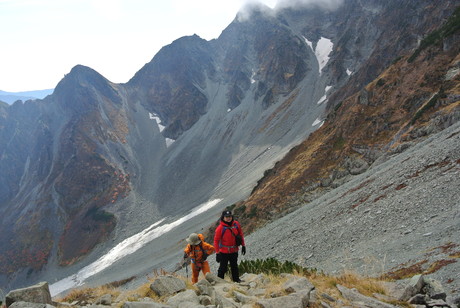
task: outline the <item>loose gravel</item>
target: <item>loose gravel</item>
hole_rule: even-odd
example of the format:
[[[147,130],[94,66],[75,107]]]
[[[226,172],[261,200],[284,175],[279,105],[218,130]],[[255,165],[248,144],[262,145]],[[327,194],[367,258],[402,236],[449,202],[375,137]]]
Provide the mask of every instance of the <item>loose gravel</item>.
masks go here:
[[[397,154],[390,155],[381,158],[373,164],[369,170],[284,217],[269,224],[248,236],[246,240],[248,253],[239,259],[264,259],[269,257],[296,262],[304,266],[315,268],[331,274],[338,274],[344,270],[352,270],[365,275],[375,276],[420,262],[424,262],[422,266],[426,271],[430,265],[445,264],[429,277],[439,280],[450,294],[460,294],[460,122]]]

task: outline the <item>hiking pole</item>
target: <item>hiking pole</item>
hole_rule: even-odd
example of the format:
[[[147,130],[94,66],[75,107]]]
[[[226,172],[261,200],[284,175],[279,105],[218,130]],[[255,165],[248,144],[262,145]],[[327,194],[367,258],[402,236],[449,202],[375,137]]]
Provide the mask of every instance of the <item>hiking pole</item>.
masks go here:
[[[188,280],[188,264],[187,262],[185,268],[186,266],[186,276]]]

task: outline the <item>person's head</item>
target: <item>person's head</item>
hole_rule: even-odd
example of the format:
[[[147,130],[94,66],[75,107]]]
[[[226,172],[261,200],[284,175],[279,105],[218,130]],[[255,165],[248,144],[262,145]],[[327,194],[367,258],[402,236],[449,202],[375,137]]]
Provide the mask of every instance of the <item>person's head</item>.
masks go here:
[[[227,222],[227,223],[232,221],[233,220],[233,216],[231,211],[227,210],[226,210],[222,212],[221,219],[222,221]]]
[[[191,233],[187,239],[186,238],[187,243],[193,246],[195,245],[199,245],[201,242],[201,241],[197,234],[195,233]]]

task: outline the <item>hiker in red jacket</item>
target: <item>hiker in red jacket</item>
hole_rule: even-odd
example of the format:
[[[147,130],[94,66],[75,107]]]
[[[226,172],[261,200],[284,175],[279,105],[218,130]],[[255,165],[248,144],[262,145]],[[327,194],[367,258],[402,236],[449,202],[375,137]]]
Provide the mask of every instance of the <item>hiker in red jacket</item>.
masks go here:
[[[216,260],[220,265],[218,271],[218,277],[223,278],[228,268],[228,263],[230,263],[232,278],[233,282],[242,282],[239,278],[238,264],[237,263],[239,247],[238,246],[242,245],[242,254],[245,255],[246,251],[244,236],[240,225],[233,217],[232,212],[227,210],[222,213],[220,220],[220,224],[216,229],[214,239],[214,246],[216,253]]]

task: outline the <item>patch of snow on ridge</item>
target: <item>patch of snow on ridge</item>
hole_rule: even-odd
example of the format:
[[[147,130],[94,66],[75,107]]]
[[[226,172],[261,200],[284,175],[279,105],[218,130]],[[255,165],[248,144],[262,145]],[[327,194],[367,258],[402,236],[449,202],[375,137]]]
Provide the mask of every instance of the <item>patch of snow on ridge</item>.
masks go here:
[[[332,52],[333,48],[333,44],[331,40],[323,37],[321,37],[321,38],[317,43],[316,49],[315,50],[315,54],[318,61],[319,67],[319,71],[321,74],[322,69],[325,67],[329,60],[329,54]]]
[[[315,125],[321,124],[321,125],[325,122],[323,121],[318,118],[313,122],[312,126],[317,126]]]
[[[325,88],[325,92],[324,94],[317,103],[318,105],[321,104],[326,101],[328,91],[333,87],[331,86],[326,86]]]
[[[324,94],[317,103],[319,105],[326,101],[326,96],[327,98],[326,94]]]
[[[157,124],[159,128],[159,129],[161,133],[164,129],[166,127],[160,124],[161,123],[161,119],[159,118],[157,114],[153,113],[149,113],[149,118],[156,121]]]
[[[77,273],[50,285],[50,291],[52,296],[59,294],[71,288],[74,288],[82,285],[86,279],[107,268],[115,262],[133,253],[141,248],[146,244],[185,222],[194,217],[207,211],[219,203],[223,199],[214,199],[194,208],[190,213],[170,223],[159,226],[165,219],[158,221],[142,231],[124,240],[114,247],[106,254],[94,262],[83,268]]]
[[[255,83],[256,81],[254,78],[254,77],[256,74],[257,73],[253,70],[252,69],[252,74],[250,80],[251,84]]]
[[[346,72],[349,77],[352,73],[352,71],[347,68]]]
[[[166,138],[165,137],[166,145],[167,147],[171,146],[175,141],[174,139]]]
[[[308,44],[314,53],[314,50],[312,42],[307,39],[308,38],[303,37],[307,44],[307,46]]]

